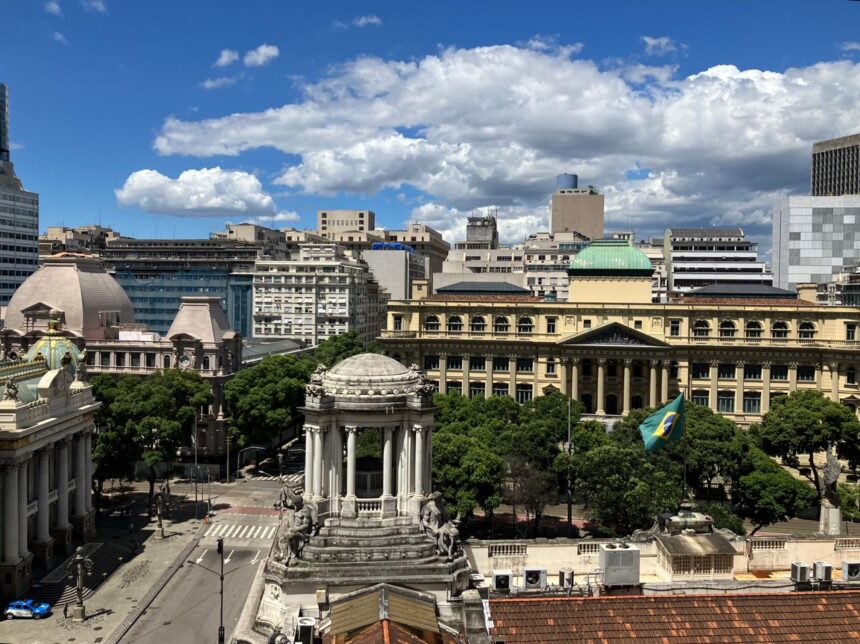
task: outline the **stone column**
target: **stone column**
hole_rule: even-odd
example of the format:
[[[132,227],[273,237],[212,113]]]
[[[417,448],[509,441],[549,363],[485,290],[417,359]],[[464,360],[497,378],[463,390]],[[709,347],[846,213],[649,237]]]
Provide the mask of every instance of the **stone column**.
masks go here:
[[[332,497],[338,497],[342,496],[343,482],[343,436],[336,424],[332,424],[330,429],[331,437],[333,443],[332,454],[334,461],[334,469]]]
[[[580,358],[573,358],[570,360],[571,374],[571,384],[570,395],[573,400],[578,401],[579,399],[579,370]]]
[[[797,376],[798,362],[789,362],[789,391],[794,393],[797,389]]]
[[[831,376],[831,399],[835,402],[839,402],[839,364],[836,362],[832,362],[828,364]]]
[[[626,358],[623,362],[623,408],[622,412],[625,416],[629,414],[631,406],[631,375],[632,360]]]
[[[28,555],[28,524],[27,520],[28,498],[28,491],[27,487],[28,475],[28,469],[30,461],[29,459],[21,463],[18,472],[18,547],[19,555],[22,559]]]
[[[356,439],[357,427],[353,426],[346,426],[347,438],[347,476],[346,495],[348,499],[355,499],[356,449]]]
[[[709,364],[709,377],[710,381],[709,400],[709,406],[713,411],[717,411],[718,381],[718,374],[719,360],[711,360]]]
[[[314,443],[312,427],[305,424],[305,449],[304,488],[304,499],[310,499],[313,493],[313,482],[314,476],[313,467]]]
[[[423,427],[420,425],[414,425],[413,428],[415,439],[415,496],[420,497],[424,497],[424,458],[423,435]]]
[[[439,391],[442,395],[447,393],[447,353],[441,353],[439,359]]]
[[[516,387],[517,365],[517,356],[512,354],[509,358],[509,372],[510,376],[509,385],[509,396],[515,400],[516,400]]]
[[[424,470],[425,484],[424,488],[428,493],[432,491],[432,464],[433,442],[433,432],[432,425],[424,428],[425,439],[424,437],[425,444],[424,448],[425,456],[425,463]]]
[[[314,463],[313,494],[315,499],[321,499],[323,490],[322,486],[323,478],[323,440],[322,431],[320,427],[313,428],[314,442]]]
[[[743,412],[743,398],[745,382],[745,375],[744,373],[745,365],[744,361],[738,361],[736,364],[736,372],[735,377],[736,381],[735,398],[735,413],[739,414]]]
[[[470,385],[470,367],[469,365],[470,355],[465,353],[462,357],[462,395],[466,397],[470,397],[470,393],[469,389]]]
[[[598,415],[605,415],[605,388],[604,377],[606,360],[602,358],[597,360],[597,389],[595,405],[596,413]]]
[[[487,355],[485,358],[485,398],[488,399],[492,397],[493,373],[493,355]]]
[[[411,428],[408,423],[404,421],[401,428],[403,444],[404,472],[403,484],[398,491],[399,496],[404,497],[412,495],[412,487],[414,480],[414,475],[413,440]]]
[[[382,497],[390,497],[392,490],[392,429],[387,426],[384,430],[383,459],[383,482]]]
[[[8,564],[14,564],[19,560],[18,543],[19,532],[18,527],[18,465],[13,463],[4,465],[3,508],[3,528],[4,542],[3,561]]]
[[[655,360],[651,360],[650,363],[649,386],[649,406],[653,408],[657,406],[657,366],[659,361]]]
[[[37,525],[37,540],[40,542],[46,542],[50,538],[49,529],[49,519],[50,515],[49,510],[49,453],[46,449],[38,452],[38,502]]]
[[[68,451],[69,439],[63,439],[58,443],[57,456],[58,460],[57,477],[57,488],[58,489],[56,527],[59,529],[66,529],[69,525],[69,489],[68,482],[69,478],[68,455]]]
[[[87,431],[84,435],[84,450],[85,478],[85,505],[87,512],[93,510],[92,491],[93,465],[92,462],[92,432]],[[196,433],[196,425],[194,430]]]
[[[771,364],[770,362],[762,362],[762,387],[761,410],[761,414],[765,414],[769,410],[770,398],[770,386]]]
[[[569,358],[560,358],[560,390],[563,396],[569,396],[570,389],[569,388]]]
[[[669,385],[671,361],[667,360],[662,360],[661,387],[661,403],[665,404],[668,402],[669,394]]]

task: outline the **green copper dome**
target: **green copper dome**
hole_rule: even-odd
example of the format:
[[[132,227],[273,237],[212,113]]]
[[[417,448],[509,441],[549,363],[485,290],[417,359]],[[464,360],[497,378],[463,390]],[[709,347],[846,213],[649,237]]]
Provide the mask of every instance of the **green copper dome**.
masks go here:
[[[59,314],[55,311],[51,311],[48,333],[40,338],[32,345],[24,356],[24,360],[28,362],[45,361],[50,370],[65,369],[74,374],[79,364],[83,363],[85,359],[85,351],[80,350],[72,341],[60,334]]]
[[[588,247],[579,252],[571,262],[568,272],[571,276],[580,275],[594,275],[650,276],[653,272],[652,264],[644,253],[623,240],[604,239],[592,241]]]

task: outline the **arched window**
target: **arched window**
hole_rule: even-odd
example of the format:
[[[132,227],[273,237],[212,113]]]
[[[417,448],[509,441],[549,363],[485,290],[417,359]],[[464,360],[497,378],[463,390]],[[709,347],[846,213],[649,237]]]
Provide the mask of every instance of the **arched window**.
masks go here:
[[[510,324],[508,318],[501,316],[495,318],[493,325],[494,332],[499,333],[508,333],[510,329]]]
[[[773,339],[787,339],[789,331],[788,323],[781,321],[777,321],[772,324],[771,329],[771,334]]]
[[[815,325],[810,322],[804,322],[799,325],[798,330],[798,335],[800,339],[814,339],[816,332]]]
[[[746,323],[745,332],[746,338],[750,339],[759,338],[762,336],[762,326],[760,322],[754,321],[750,321]]]
[[[435,315],[430,315],[425,318],[424,325],[424,330],[430,332],[438,332],[440,327],[439,318]]]
[[[473,316],[470,321],[470,331],[473,333],[484,333],[486,330],[486,321],[484,317],[480,316]]]
[[[171,360],[169,355],[164,355],[163,360],[163,368],[165,369],[169,369],[171,365]]]
[[[520,317],[517,323],[517,333],[529,334],[533,332],[534,327],[534,323],[532,319],[528,317]]]
[[[737,329],[736,323],[730,320],[725,320],[720,323],[719,333],[720,337],[725,338],[730,338],[735,337]]]
[[[458,333],[462,331],[463,327],[463,323],[461,317],[457,316],[452,316],[448,318],[447,325],[447,331],[451,333]]]
[[[693,333],[695,337],[708,337],[710,334],[710,323],[705,320],[697,320],[693,326]]]

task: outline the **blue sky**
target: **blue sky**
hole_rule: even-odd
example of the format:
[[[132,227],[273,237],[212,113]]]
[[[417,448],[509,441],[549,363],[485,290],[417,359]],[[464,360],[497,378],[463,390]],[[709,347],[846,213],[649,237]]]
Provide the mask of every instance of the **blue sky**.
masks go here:
[[[546,227],[546,205],[557,172],[572,171],[607,193],[609,229],[634,228],[639,238],[659,234],[666,225],[742,225],[768,249],[770,209],[782,195],[807,189],[810,142],[860,130],[860,4],[846,0],[663,2],[329,2],[245,1],[0,0],[0,80],[10,85],[12,156],[25,187],[41,193],[41,226],[100,222],[134,236],[203,236],[227,222],[257,217],[277,225],[313,226],[316,209],[357,207],[375,209],[378,223],[391,229],[417,217],[444,231],[451,240],[461,234],[465,215],[475,208],[497,206],[507,240]]]

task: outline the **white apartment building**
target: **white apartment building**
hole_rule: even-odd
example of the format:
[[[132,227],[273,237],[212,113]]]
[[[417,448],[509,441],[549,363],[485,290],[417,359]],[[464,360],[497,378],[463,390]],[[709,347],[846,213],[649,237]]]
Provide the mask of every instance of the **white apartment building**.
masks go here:
[[[288,260],[260,260],[256,264],[253,280],[253,336],[258,338],[291,339],[312,347],[329,337],[354,331],[364,343],[369,343],[380,334],[386,296],[379,286],[366,263],[348,256],[341,247],[331,243],[321,244],[305,244],[299,247],[298,257]]]

